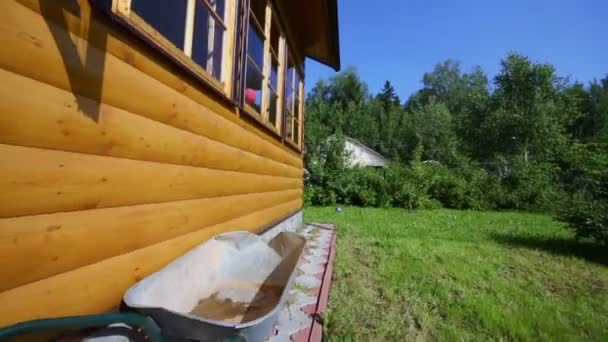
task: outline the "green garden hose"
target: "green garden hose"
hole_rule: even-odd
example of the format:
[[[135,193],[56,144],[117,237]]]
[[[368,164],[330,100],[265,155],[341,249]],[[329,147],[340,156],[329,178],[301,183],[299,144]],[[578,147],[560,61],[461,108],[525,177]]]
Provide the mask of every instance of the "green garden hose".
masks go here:
[[[134,313],[118,313],[114,314],[106,314],[43,319],[28,321],[16,324],[0,329],[0,340],[21,336],[25,334],[37,332],[42,332],[53,329],[81,328],[100,327],[105,327],[111,324],[120,323],[126,324],[131,327],[136,331],[147,337],[151,342],[159,342],[163,341],[159,327],[150,319],[146,316]]]

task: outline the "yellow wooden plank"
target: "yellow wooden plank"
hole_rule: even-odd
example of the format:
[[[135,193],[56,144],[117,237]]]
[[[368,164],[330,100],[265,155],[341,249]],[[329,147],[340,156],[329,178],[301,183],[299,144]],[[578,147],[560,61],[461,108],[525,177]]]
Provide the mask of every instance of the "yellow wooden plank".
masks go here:
[[[209,226],[233,219],[260,210],[303,197],[301,190],[286,190],[286,191],[252,194],[134,206],[81,211],[0,219],[0,291],[8,289],[103,260],[121,254],[182,235]]]
[[[142,204],[167,202],[172,201],[303,188],[300,179],[251,174],[245,173],[157,163],[50,150],[0,144],[0,187],[0,217],[7,217]]]
[[[142,47],[126,37],[124,31],[117,32],[100,20],[97,11],[93,11],[93,18],[85,25],[69,11],[62,11],[61,6],[65,1],[43,7],[47,10],[41,10],[38,1],[24,0],[26,5],[44,13],[44,18],[39,14],[13,1],[0,1],[0,67],[125,110],[190,131],[244,150],[296,167],[302,168],[302,158],[259,129],[236,117],[234,107],[213,99],[209,92],[187,82],[159,58],[158,53]],[[78,34],[85,35],[89,41],[80,38]],[[81,3],[88,7],[87,1]],[[67,30],[77,33],[71,35]],[[105,47],[103,52],[98,46]],[[92,107],[93,116],[96,111]],[[87,32],[81,29],[87,27]]]
[[[0,143],[29,146],[168,163],[197,166],[218,169],[297,178],[302,178],[302,170],[215,141],[132,113],[79,96],[24,76],[0,69]],[[99,107],[99,114],[96,120],[88,117],[81,107],[89,108],[95,106]],[[17,89],[27,89],[27,91],[14,91]]]
[[[165,265],[173,259],[213,236],[222,232],[244,229],[256,232],[262,227],[301,208],[302,200],[298,199],[263,210],[166,241],[80,268],[0,293],[0,327],[22,321],[45,317],[56,317],[96,313],[108,310],[118,305],[125,290],[134,283]]]

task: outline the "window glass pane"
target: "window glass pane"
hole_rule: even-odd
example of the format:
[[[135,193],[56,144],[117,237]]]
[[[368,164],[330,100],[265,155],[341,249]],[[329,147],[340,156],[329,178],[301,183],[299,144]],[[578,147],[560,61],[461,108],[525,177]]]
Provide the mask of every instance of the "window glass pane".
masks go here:
[[[294,102],[294,109],[293,114],[297,120],[298,118],[299,120],[299,113],[300,103],[299,99],[296,98]]]
[[[292,139],[293,127],[293,117],[289,114],[287,115],[286,116],[286,136],[287,138]]]
[[[273,89],[269,88],[269,96],[268,119],[270,123],[274,126],[276,126],[277,120],[278,96],[276,92]]]
[[[223,27],[216,23],[215,28],[216,32],[214,38],[215,38],[213,54],[213,63],[212,74],[218,81],[221,77],[223,53],[223,37],[225,32]]]
[[[246,74],[245,99],[245,103],[256,109],[259,113],[261,110],[262,89],[263,75],[248,58],[247,65]]]
[[[286,85],[284,97],[285,95],[284,107],[286,116],[288,114],[294,113],[293,112],[293,107],[294,95],[293,90],[294,89],[289,86],[287,86]]]
[[[278,24],[277,25],[275,21],[273,21],[271,26],[270,41],[272,51],[277,55],[278,55],[279,49],[279,42],[280,34]]]
[[[225,16],[224,17],[225,11],[225,0],[209,0],[209,3],[214,7],[215,11],[218,15],[218,16],[224,20]]]
[[[290,63],[290,58],[287,58],[287,63],[288,61],[285,77],[285,109],[293,113],[293,102],[294,98],[293,81],[294,70],[293,63]]]
[[[300,79],[300,78],[299,74],[296,69],[294,75],[294,79],[295,77],[294,84],[294,89],[295,95],[298,99],[300,95],[299,93]]]
[[[278,88],[278,62],[274,57],[271,59],[270,78],[270,85],[271,85],[273,89],[277,90]]]
[[[299,145],[299,123],[296,121],[294,125],[294,135],[293,142],[294,142]]]
[[[285,86],[288,87],[293,87],[293,84],[294,68],[292,64],[290,67],[288,63],[288,68],[286,71],[286,75]]]
[[[264,38],[262,34],[257,30],[257,28],[251,20],[250,22],[248,36],[248,54],[258,66],[261,70],[263,65],[264,45]]]
[[[206,6],[202,4],[197,3],[195,10],[195,15],[194,34],[192,50],[192,59],[203,68],[206,69],[208,58],[211,58],[208,54],[209,42],[209,26],[212,21]]]
[[[262,29],[265,27],[266,0],[251,0],[250,3],[250,8],[253,13],[254,14]]]
[[[210,14],[207,7],[201,2],[197,2],[195,9],[195,16],[194,35],[192,51],[192,58],[195,62],[214,76],[218,81],[221,77],[222,53],[224,29]]]
[[[146,0],[133,0],[131,4],[131,9],[151,26],[160,33],[177,47],[183,49],[184,43],[185,23],[187,0],[158,0],[154,1]]]

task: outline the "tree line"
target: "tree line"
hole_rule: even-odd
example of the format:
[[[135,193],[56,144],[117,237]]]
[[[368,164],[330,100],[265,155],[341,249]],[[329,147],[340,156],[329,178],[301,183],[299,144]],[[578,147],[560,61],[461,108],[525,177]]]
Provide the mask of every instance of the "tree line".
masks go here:
[[[597,229],[608,237],[608,77],[585,84],[560,76],[552,64],[535,62],[523,55],[511,53],[502,60],[500,72],[491,80],[479,66],[465,73],[458,62],[448,60],[437,64],[433,70],[423,75],[421,88],[403,102],[388,79],[379,93],[371,94],[365,82],[360,79],[355,68],[349,68],[327,80],[320,80],[308,94],[305,130],[305,165],[311,174],[305,188],[307,204],[319,205],[345,204],[371,206],[402,206],[410,209],[436,206],[477,209],[513,209],[549,211],[576,227],[592,221],[591,226],[579,230],[579,235],[598,237]],[[392,165],[385,170],[353,169],[346,166],[342,139],[344,135],[357,139],[391,160]]]

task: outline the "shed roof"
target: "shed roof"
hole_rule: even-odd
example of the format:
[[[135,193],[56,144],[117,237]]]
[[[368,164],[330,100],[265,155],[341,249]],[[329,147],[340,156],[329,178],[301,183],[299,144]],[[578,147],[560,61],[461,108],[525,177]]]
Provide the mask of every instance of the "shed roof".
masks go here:
[[[284,0],[274,0],[275,3],[281,15],[289,25],[289,30],[299,50],[305,56],[327,65],[338,71],[340,67],[338,16],[337,0],[308,0],[304,1]]]
[[[384,166],[388,164],[388,160],[378,152],[357,140],[353,138],[347,136],[346,135],[345,140],[351,143],[356,146],[370,155],[374,156],[378,161],[378,163],[374,163],[369,165],[370,166]]]

